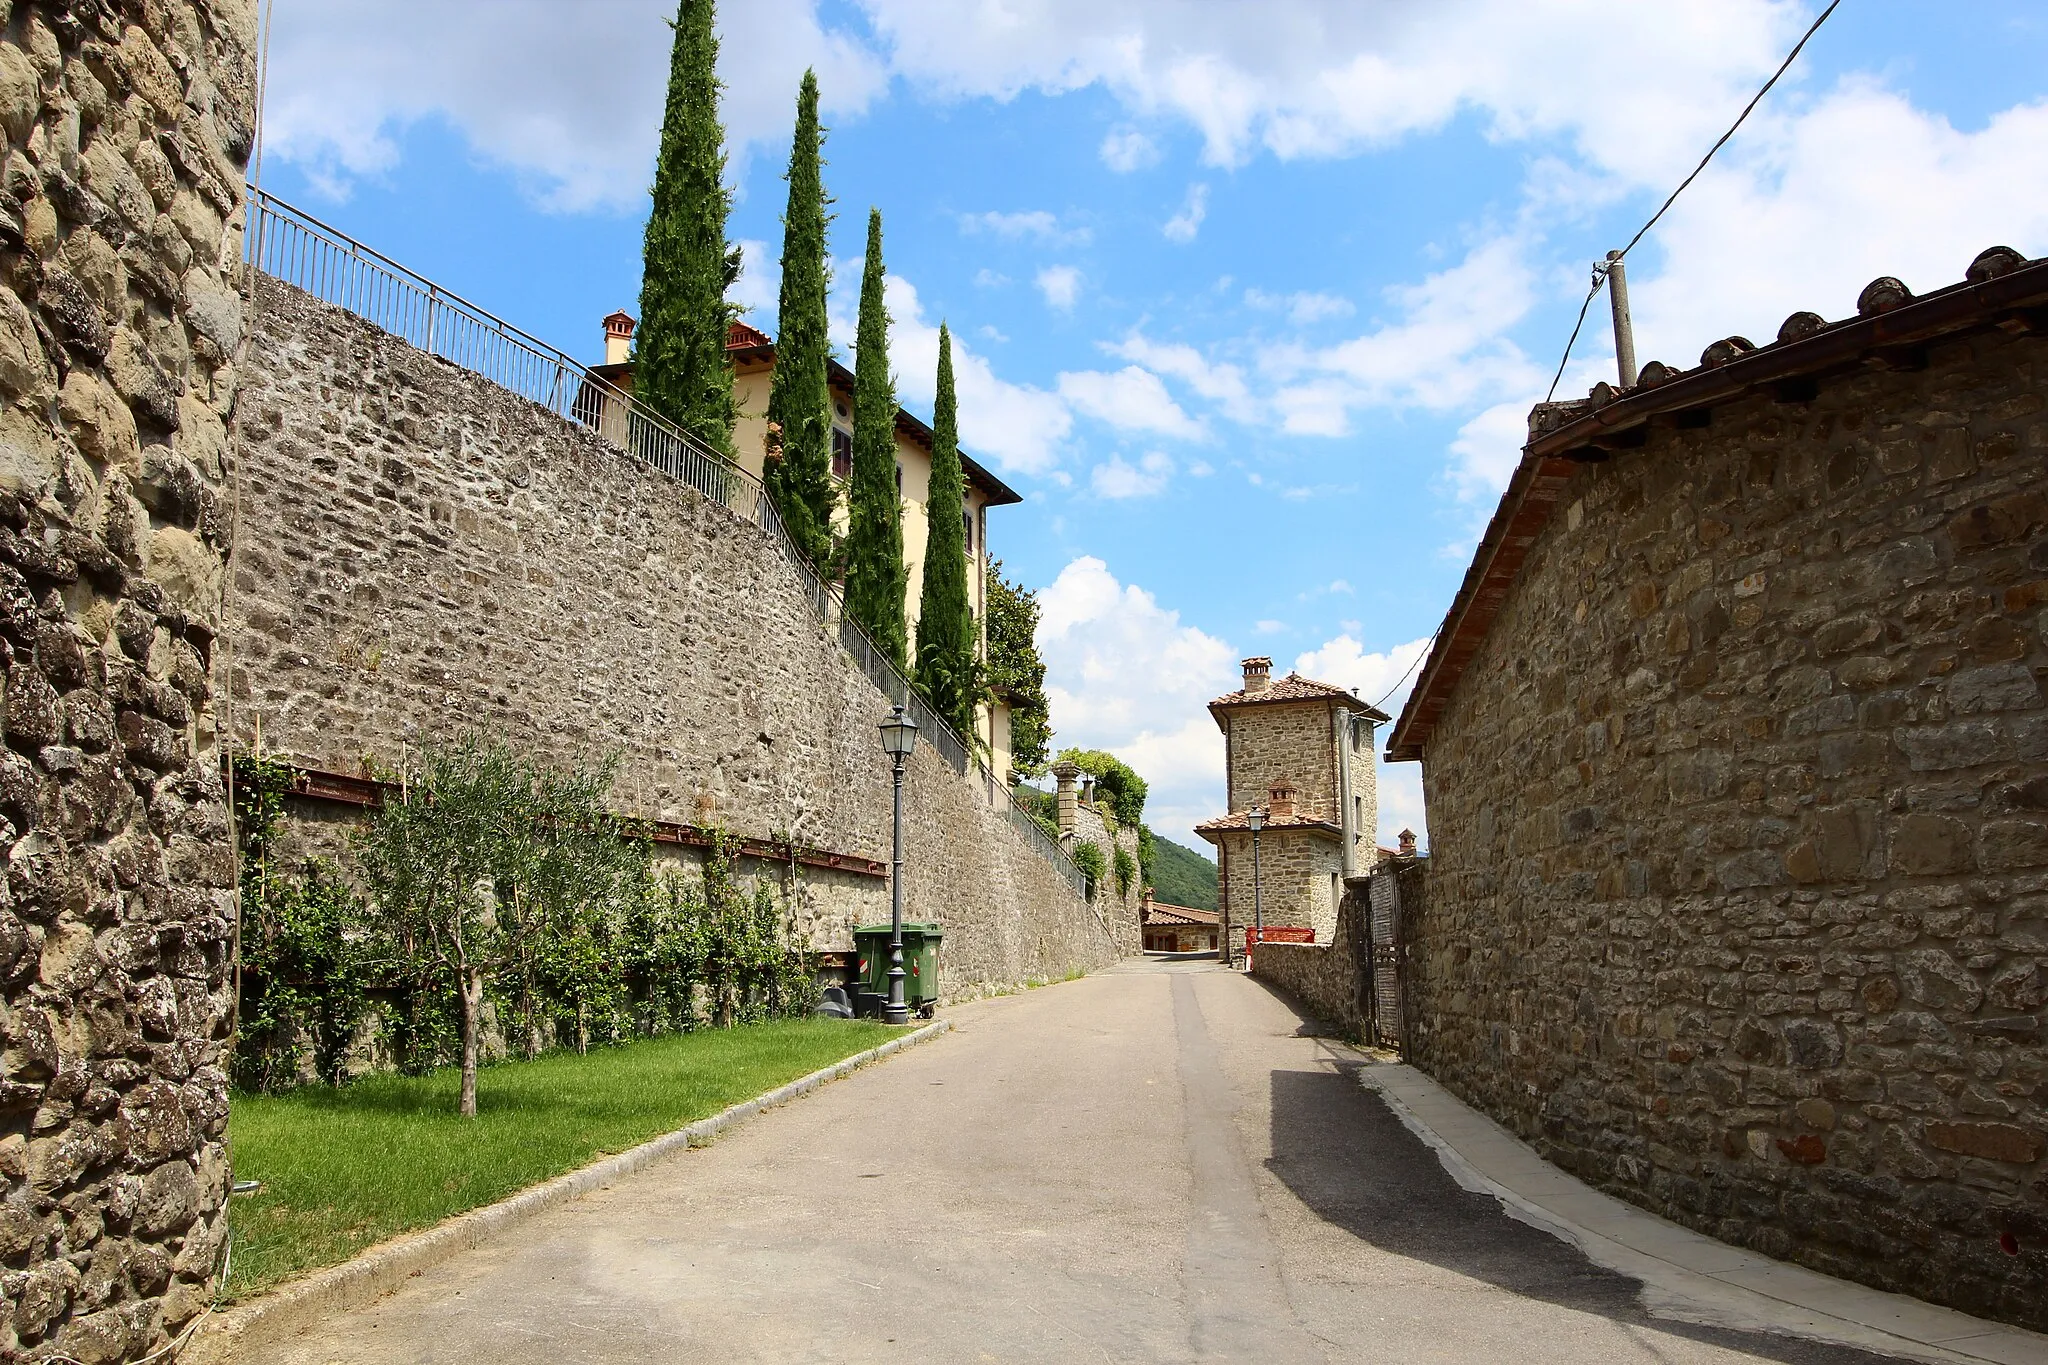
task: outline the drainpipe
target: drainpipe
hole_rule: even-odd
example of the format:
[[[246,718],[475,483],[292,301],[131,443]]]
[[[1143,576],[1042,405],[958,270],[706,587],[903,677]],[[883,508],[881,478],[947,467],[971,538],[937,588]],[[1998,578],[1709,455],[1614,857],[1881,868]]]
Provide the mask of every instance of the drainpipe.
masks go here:
[[[1343,832],[1341,865],[1344,877],[1356,875],[1356,833],[1352,795],[1352,777],[1349,759],[1350,730],[1354,722],[1348,708],[1337,706],[1332,708],[1333,736],[1336,744],[1340,821]]]

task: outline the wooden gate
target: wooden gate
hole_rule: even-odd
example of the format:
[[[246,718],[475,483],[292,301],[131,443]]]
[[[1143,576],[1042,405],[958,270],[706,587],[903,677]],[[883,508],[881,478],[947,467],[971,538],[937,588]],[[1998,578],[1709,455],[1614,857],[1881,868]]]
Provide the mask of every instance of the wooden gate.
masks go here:
[[[1400,895],[1395,874],[1383,871],[1370,878],[1368,904],[1373,1039],[1381,1046],[1401,1048],[1403,1010],[1400,975],[1401,947]]]

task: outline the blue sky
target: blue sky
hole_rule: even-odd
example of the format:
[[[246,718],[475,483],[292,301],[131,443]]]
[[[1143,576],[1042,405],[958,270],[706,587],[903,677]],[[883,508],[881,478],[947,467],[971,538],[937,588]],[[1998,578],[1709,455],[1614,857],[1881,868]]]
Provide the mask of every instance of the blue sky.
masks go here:
[[[1628,239],[1820,11],[1814,3],[1717,0],[1649,6],[1600,0],[1357,0],[1172,0],[727,0],[722,18],[736,237],[749,245],[739,296],[771,332],[788,132],[798,74],[815,64],[824,90],[837,254],[853,256],[868,205],[883,212],[900,393],[927,411],[939,319],[961,340],[964,437],[1027,501],[991,518],[992,547],[1043,600],[1059,741],[1116,749],[1154,781],[1153,824],[1173,839],[1221,807],[1221,745],[1201,703],[1234,685],[1237,658],[1255,652],[1375,698],[1394,687],[1439,621],[1515,457],[1526,409],[1544,393],[1596,256]],[[265,187],[569,352],[597,359],[603,313],[637,306],[639,238],[668,51],[664,0],[277,0],[266,108]],[[1766,338],[1789,311],[1847,315],[1863,282],[1889,272],[1924,290],[1954,281],[1984,245],[2048,252],[2048,9],[2014,0],[1973,0],[1966,10],[1902,0],[1845,0],[1786,80],[1629,262],[1641,356],[1682,364],[1730,332]],[[1415,765],[1384,772],[1383,832],[1424,827]],[[1560,392],[1611,376],[1611,340],[1589,326]],[[858,270],[845,265],[833,308],[850,320]]]

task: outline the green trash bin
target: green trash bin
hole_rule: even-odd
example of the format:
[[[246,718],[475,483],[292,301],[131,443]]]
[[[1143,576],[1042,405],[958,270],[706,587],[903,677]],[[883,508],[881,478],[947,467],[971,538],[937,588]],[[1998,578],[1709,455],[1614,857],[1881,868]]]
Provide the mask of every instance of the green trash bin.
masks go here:
[[[905,922],[903,926],[903,962],[905,973],[905,1004],[912,1010],[928,1017],[933,1011],[939,995],[939,948],[944,933],[936,922]],[[861,926],[853,932],[858,956],[857,976],[861,990],[878,997],[877,1009],[887,1000],[891,960],[889,924]]]

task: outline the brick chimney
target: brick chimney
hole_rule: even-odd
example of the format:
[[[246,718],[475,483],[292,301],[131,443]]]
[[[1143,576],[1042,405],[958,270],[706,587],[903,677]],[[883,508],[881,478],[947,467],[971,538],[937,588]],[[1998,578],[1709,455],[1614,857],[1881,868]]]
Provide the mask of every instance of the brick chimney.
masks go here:
[[[1413,857],[1417,855],[1417,837],[1412,830],[1403,829],[1398,836],[1398,849],[1400,856]]]
[[[1267,813],[1269,819],[1282,819],[1291,818],[1294,814],[1296,791],[1291,782],[1284,781],[1273,784],[1269,789],[1269,801]]]
[[[1154,905],[1154,889],[1148,885],[1142,888],[1140,905],[1141,913],[1141,921],[1149,917]]]
[[[1070,846],[1075,836],[1077,817],[1077,799],[1076,780],[1082,771],[1077,763],[1063,760],[1054,764],[1051,770],[1057,781],[1056,807],[1058,828],[1063,847]]]
[[[1271,658],[1261,656],[1248,658],[1242,660],[1243,676],[1243,690],[1247,693],[1255,693],[1265,690],[1269,684],[1270,678]]]
[[[605,332],[605,364],[610,365],[622,364],[630,360],[631,340],[637,324],[634,318],[621,309],[605,317],[603,321]]]

